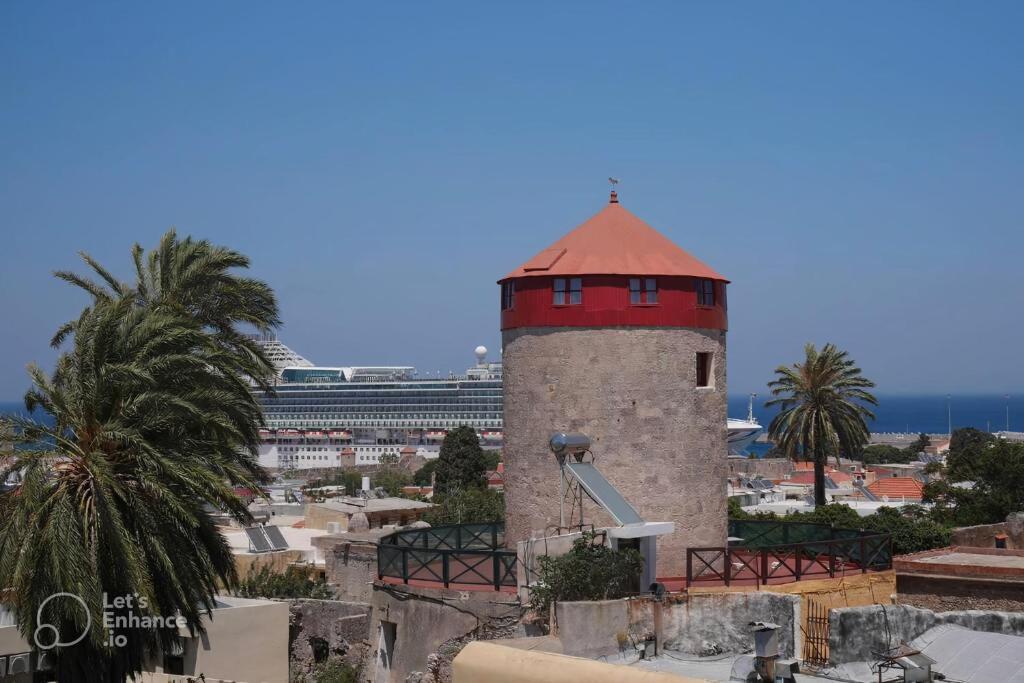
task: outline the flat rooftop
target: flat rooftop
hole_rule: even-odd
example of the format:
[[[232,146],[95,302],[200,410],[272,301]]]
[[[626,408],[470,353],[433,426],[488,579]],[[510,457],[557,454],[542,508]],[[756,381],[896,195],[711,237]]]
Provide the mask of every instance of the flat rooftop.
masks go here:
[[[979,554],[968,550],[964,550],[936,556],[921,558],[917,561],[922,563],[967,566],[1002,567],[1013,568],[1024,570],[1024,556]]]
[[[968,577],[1015,581],[1024,581],[1024,550],[962,547],[955,546],[895,557],[893,561],[893,567],[898,574],[911,574]]]
[[[387,498],[367,498],[358,503],[348,502],[343,498],[329,499],[321,503],[310,503],[314,505],[346,513],[367,512],[381,512],[393,510],[432,508],[433,504],[397,497]]]

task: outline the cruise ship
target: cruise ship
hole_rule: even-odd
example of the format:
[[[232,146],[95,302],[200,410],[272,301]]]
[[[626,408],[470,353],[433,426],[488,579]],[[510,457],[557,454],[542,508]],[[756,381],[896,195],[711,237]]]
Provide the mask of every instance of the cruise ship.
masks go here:
[[[278,379],[273,396],[257,391],[263,409],[266,428],[261,434],[260,465],[280,470],[376,465],[385,456],[421,455],[426,458],[436,458],[447,430],[464,425],[474,427],[485,449],[501,449],[503,404],[501,364],[487,361],[487,348],[476,347],[476,364],[461,375],[421,378],[413,366],[370,366],[318,367],[274,338],[259,338],[260,342],[277,369]]]
[[[481,345],[475,349],[476,363],[462,374],[445,377],[420,377],[415,368],[408,366],[362,366],[328,367],[317,366],[273,337],[262,337],[257,339],[275,365],[278,377],[273,396],[257,390],[267,428],[261,432],[260,465],[276,470],[311,469],[379,464],[382,457],[414,455],[436,458],[447,431],[464,424],[475,428],[484,449],[501,449],[503,433],[502,363],[487,361],[487,349]],[[746,420],[728,419],[728,447],[731,454],[741,454],[762,430],[752,415],[752,404]]]
[[[762,426],[753,415],[753,405],[756,394],[750,394],[748,406],[748,414],[745,419],[727,418],[727,443],[729,455],[748,456],[747,449],[751,445],[762,431]]]

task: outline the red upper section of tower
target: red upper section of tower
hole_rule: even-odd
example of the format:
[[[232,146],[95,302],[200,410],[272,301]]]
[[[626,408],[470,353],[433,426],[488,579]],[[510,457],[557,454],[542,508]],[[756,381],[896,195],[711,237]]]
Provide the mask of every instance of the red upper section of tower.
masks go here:
[[[501,279],[501,326],[503,330],[528,327],[678,327],[727,330],[726,279],[619,205],[613,191],[610,204],[593,217]]]
[[[611,202],[598,213],[502,279],[546,276],[553,277],[587,275],[632,275],[696,277],[728,282],[724,277],[675,244],[617,202],[617,197],[613,194]]]

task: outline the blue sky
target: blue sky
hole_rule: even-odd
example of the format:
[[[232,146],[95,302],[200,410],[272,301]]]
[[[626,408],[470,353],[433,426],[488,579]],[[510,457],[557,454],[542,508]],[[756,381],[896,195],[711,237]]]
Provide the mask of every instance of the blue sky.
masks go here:
[[[320,364],[412,363],[423,371],[463,369],[477,343],[499,348],[497,278],[601,208],[607,197],[606,176],[618,176],[623,204],[730,278],[729,388],[736,392],[761,389],[778,363],[796,361],[805,341],[833,341],[849,350],[885,392],[1012,392],[1024,387],[1024,280],[1022,274],[1024,195],[1024,4],[1011,2],[787,3],[46,3],[0,2],[0,303],[6,324],[0,339],[0,399],[21,396],[26,361],[53,362],[46,340],[84,301],[49,272],[74,266],[80,248],[127,275],[129,245],[153,245],[168,226],[241,249],[279,294],[285,322],[281,338]]]

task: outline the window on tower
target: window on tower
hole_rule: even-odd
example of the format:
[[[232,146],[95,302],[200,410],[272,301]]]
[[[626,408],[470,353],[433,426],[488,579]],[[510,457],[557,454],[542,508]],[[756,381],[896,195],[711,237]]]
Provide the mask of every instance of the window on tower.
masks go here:
[[[502,310],[510,310],[514,308],[515,298],[515,281],[510,281],[502,284],[501,297],[502,295],[502,305],[501,303]]]
[[[697,304],[700,306],[715,306],[715,301],[714,282],[709,279],[699,279],[696,281],[697,289]]]
[[[582,283],[581,278],[573,278],[569,279],[561,278],[555,278],[553,284],[553,305],[577,305],[582,303]]]
[[[658,299],[657,290],[657,282],[655,278],[631,278],[629,281],[630,299],[630,303],[634,305],[645,304],[656,304]]]
[[[711,387],[711,375],[713,354],[708,352],[696,352],[696,387]]]

